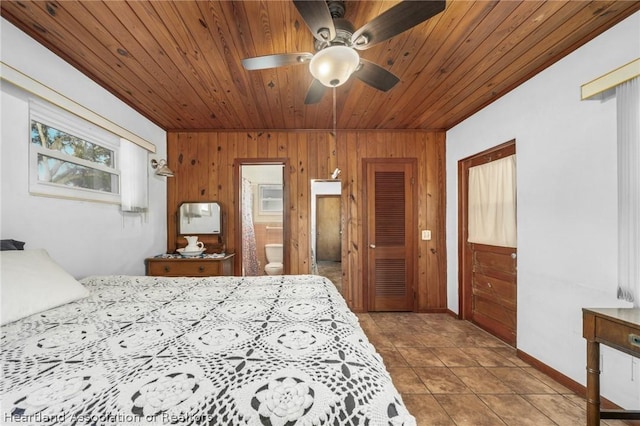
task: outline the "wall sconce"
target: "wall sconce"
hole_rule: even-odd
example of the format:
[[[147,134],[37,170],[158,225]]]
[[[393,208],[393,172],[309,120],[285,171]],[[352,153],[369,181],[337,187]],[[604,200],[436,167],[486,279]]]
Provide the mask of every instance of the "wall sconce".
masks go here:
[[[173,177],[174,176],[174,172],[167,166],[167,161],[163,159],[159,160],[153,159],[151,161],[151,167],[156,170],[155,174],[159,176],[169,177]]]

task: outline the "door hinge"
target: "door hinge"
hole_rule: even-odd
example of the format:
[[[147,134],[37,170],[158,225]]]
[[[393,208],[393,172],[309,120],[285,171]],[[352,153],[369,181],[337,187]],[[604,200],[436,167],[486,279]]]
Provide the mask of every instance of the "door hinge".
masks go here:
[[[413,177],[411,177],[411,185],[414,185],[415,183],[415,178]]]

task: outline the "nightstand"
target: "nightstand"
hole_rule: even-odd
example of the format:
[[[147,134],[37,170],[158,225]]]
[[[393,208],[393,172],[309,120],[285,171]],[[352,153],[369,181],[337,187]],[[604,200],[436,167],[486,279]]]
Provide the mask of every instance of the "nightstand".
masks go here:
[[[179,255],[167,254],[145,259],[146,269],[146,275],[151,276],[169,276],[173,277],[182,276],[193,277],[216,276],[228,276],[233,275],[234,267],[234,253],[228,253],[223,256],[209,255],[204,255],[192,258],[184,258]]]

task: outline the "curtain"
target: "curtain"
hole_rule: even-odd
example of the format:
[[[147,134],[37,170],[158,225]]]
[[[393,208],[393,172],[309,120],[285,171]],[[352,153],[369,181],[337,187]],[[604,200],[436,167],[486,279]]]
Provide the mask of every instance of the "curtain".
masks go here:
[[[508,157],[470,168],[469,173],[468,216],[468,242],[506,247],[516,247],[517,240],[516,235],[516,165],[515,154]]]
[[[243,272],[244,276],[255,276],[260,275],[259,264],[257,256],[256,241],[253,219],[253,193],[251,183],[247,178],[242,178],[242,252]]]
[[[640,140],[640,76],[616,86],[618,161],[618,285],[617,294],[618,298],[634,303],[634,307],[640,307]]]
[[[148,154],[147,150],[125,139],[120,139],[120,170],[121,210],[124,212],[146,212],[148,208]]]

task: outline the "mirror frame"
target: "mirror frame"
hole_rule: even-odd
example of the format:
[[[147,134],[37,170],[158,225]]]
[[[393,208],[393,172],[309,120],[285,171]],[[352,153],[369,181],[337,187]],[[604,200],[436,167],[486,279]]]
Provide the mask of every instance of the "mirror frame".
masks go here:
[[[210,201],[208,202],[182,202],[179,206],[177,212],[177,227],[178,235],[182,236],[187,235],[223,235],[223,219],[222,204],[217,201]],[[202,205],[200,204],[210,205],[213,209],[213,206],[217,206],[218,214],[218,232],[197,232],[191,231],[187,232],[183,232],[182,227],[183,212],[183,208],[188,205]]]

